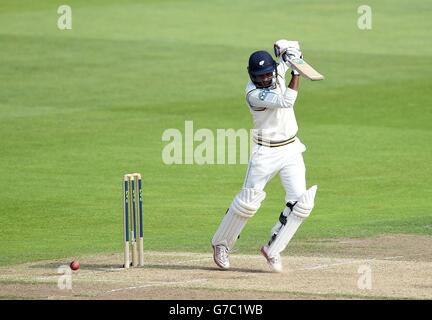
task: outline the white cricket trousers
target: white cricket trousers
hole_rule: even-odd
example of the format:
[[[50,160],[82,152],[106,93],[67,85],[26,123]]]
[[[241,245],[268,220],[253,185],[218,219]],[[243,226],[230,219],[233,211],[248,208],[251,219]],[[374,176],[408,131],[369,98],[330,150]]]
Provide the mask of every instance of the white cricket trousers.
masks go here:
[[[306,190],[305,166],[302,153],[306,148],[298,141],[293,143],[297,146],[288,145],[277,147],[268,147],[255,144],[248,167],[243,187],[246,188],[252,188],[260,190],[264,190],[267,183],[278,173],[285,191],[285,203],[297,201],[303,194]]]

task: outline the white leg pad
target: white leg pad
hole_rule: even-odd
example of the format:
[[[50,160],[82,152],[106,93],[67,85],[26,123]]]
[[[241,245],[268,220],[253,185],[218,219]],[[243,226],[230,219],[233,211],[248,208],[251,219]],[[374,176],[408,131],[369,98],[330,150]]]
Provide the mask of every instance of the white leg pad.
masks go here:
[[[235,197],[228,211],[224,217],[218,229],[213,237],[212,242],[212,246],[220,245],[224,245],[230,250],[232,249],[239,235],[249,219],[256,213],[265,197],[266,193],[263,191],[250,188],[243,188]]]
[[[314,206],[314,200],[318,186],[313,186],[304,193],[292,208],[292,210],[288,207],[284,208],[283,216],[287,218],[285,225],[280,222],[277,223],[272,230],[272,238],[270,241],[267,253],[270,257],[278,255],[285,249],[292,238],[303,221],[305,219],[309,216]]]

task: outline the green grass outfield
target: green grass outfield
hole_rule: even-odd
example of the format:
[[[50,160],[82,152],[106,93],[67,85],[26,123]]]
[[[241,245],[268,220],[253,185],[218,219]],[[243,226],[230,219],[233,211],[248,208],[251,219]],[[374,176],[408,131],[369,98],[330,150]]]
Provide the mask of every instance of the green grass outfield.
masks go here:
[[[121,178],[125,172],[138,171],[144,175],[145,250],[209,251],[211,238],[233,197],[241,187],[247,165],[164,165],[161,159],[163,131],[168,128],[184,129],[184,120],[193,120],[195,128],[249,128],[253,123],[244,101],[243,90],[247,80],[246,65],[250,52],[259,49],[272,50],[272,43],[279,38],[300,39],[305,56],[327,79],[318,83],[302,81],[296,109],[301,138],[308,148],[305,157],[308,173],[308,185],[319,184],[315,210],[299,231],[295,239],[338,237],[359,237],[391,233],[432,234],[432,110],[432,54],[430,13],[432,5],[426,1],[367,1],[373,11],[373,30],[362,31],[357,28],[357,9],[364,1],[154,1],[69,1],[73,11],[73,30],[57,30],[57,9],[64,1],[25,1],[1,0],[0,5],[0,265],[42,259],[122,251]],[[266,188],[268,195],[260,211],[248,224],[237,246],[241,252],[253,252],[266,241],[270,229],[283,207],[283,190],[277,177]]]

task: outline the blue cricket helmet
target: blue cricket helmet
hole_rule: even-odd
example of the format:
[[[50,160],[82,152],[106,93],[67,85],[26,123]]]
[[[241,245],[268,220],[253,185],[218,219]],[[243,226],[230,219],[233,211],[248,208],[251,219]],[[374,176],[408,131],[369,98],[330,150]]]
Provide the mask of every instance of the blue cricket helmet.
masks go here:
[[[277,63],[268,52],[264,51],[257,51],[252,53],[249,59],[248,68],[248,72],[251,80],[257,88],[267,88],[275,85],[276,81],[277,73]]]

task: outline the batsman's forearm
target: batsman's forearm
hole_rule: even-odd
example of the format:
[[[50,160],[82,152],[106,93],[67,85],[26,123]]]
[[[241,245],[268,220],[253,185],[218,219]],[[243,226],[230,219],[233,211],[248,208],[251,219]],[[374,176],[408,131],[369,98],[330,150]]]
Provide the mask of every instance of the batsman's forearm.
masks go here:
[[[300,76],[298,75],[292,75],[291,81],[290,82],[288,86],[288,88],[292,89],[293,90],[298,91],[299,84],[300,78]]]

